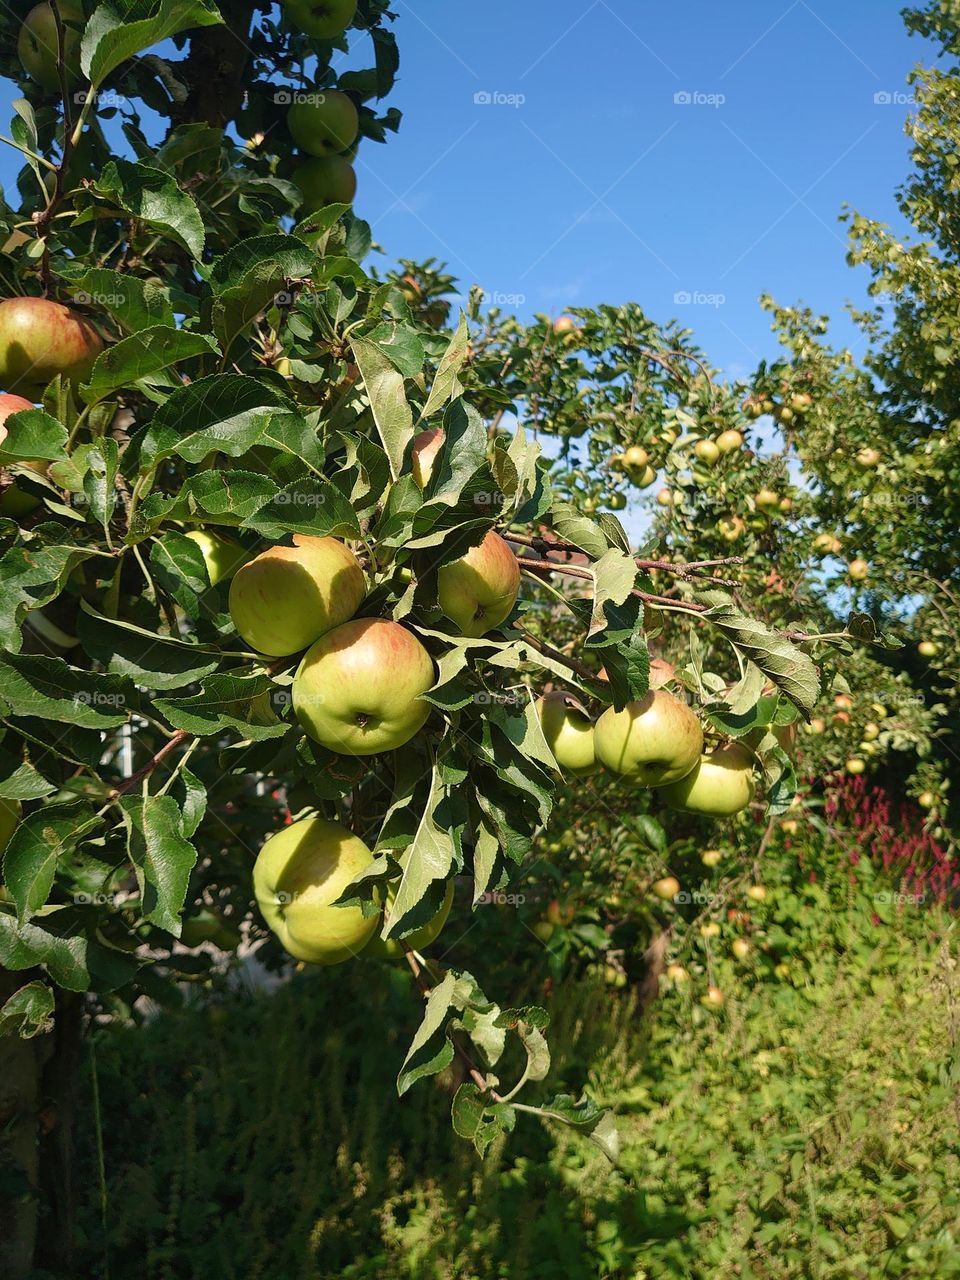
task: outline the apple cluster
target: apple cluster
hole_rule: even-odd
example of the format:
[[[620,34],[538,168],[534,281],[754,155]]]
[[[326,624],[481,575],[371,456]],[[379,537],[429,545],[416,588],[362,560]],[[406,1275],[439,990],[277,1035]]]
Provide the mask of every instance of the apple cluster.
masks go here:
[[[305,95],[290,106],[287,115],[287,127],[295,143],[308,158],[293,171],[292,179],[303,197],[302,215],[307,216],[332,203],[352,204],[357,188],[356,174],[351,161],[354,154],[359,128],[359,118],[356,106],[348,95],[338,90],[324,90]]]

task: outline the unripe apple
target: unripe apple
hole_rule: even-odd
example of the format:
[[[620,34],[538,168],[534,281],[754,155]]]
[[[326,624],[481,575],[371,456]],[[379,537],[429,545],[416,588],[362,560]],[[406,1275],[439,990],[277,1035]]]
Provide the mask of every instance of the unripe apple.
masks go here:
[[[815,735],[819,735],[825,732],[826,725],[824,719],[817,717],[813,717],[806,726],[807,732]]]
[[[411,469],[414,480],[421,489],[425,489],[429,483],[433,473],[435,460],[443,444],[445,436],[444,430],[438,427],[425,430],[415,436],[411,446]]]
[[[356,172],[348,160],[340,155],[312,156],[296,168],[291,175],[291,179],[301,192],[303,202],[298,212],[298,217],[305,217],[333,203],[352,204],[357,190]]]
[[[767,487],[763,487],[757,493],[754,500],[757,507],[762,509],[777,506],[780,501],[780,496],[774,491]]]
[[[930,791],[924,791],[918,797],[918,803],[922,808],[931,809],[936,805],[936,797],[934,793]],[[2,849],[3,842],[0,839],[0,849]]]
[[[789,402],[790,406],[795,413],[802,413],[808,410],[812,406],[813,400],[810,394],[803,392],[796,392],[790,395]]]
[[[821,533],[816,536],[813,545],[816,550],[824,553],[836,555],[842,550],[842,545],[839,539],[833,535],[828,533]]]
[[[786,496],[781,498],[778,504],[779,511],[785,514],[792,510],[793,504],[792,498]]]
[[[731,542],[736,541],[744,532],[746,527],[743,519],[739,516],[734,515],[721,517],[717,524],[717,528],[720,534],[726,541]]]
[[[295,533],[292,547],[274,546],[239,568],[232,579],[228,606],[237,631],[256,651],[272,656],[286,656],[306,648],[326,632],[351,618],[364,598],[366,588],[363,572],[355,556],[342,542],[330,537],[318,538]]]
[[[765,412],[762,401],[747,397],[742,403],[742,409],[747,416],[753,419],[759,418]]]
[[[712,985],[708,987],[706,994],[702,997],[701,1001],[706,1007],[717,1008],[721,1007],[724,1003],[725,999],[723,992],[717,987]]]
[[[17,42],[17,52],[24,70],[49,93],[57,92],[61,88],[58,68],[59,54],[59,41],[55,16],[51,3],[40,3],[30,10],[21,26]],[[58,6],[64,31],[64,65],[67,88],[74,86],[80,78],[80,48],[85,19],[81,6],[74,0],[59,0]]]
[[[690,976],[687,970],[683,966],[674,963],[667,966],[665,972],[667,978],[676,985],[682,985],[686,983],[690,980]]]
[[[796,415],[794,409],[789,405],[781,405],[775,411],[775,415],[780,422],[788,424],[792,422]]]
[[[762,412],[768,414],[773,413],[776,407],[775,401],[768,397],[762,400],[761,405]]]
[[[865,446],[858,451],[856,458],[858,465],[865,469],[871,469],[877,466],[881,458],[881,454],[879,450],[873,447]]]
[[[299,30],[315,39],[335,40],[351,25],[356,12],[357,0],[283,0],[282,7],[287,17],[287,25],[294,30]]]
[[[710,465],[714,464],[719,458],[721,454],[718,443],[711,439],[704,439],[697,442],[694,448],[694,452],[697,458]]]
[[[710,938],[719,936],[721,932],[721,928],[718,922],[708,922],[700,926],[700,933],[703,938]]]
[[[215,585],[219,582],[233,576],[240,567],[248,561],[248,555],[241,546],[231,540],[206,530],[196,529],[188,532],[185,536],[199,546],[206,566],[211,585]]]
[[[775,966],[773,971],[776,976],[781,979],[785,979],[789,977],[790,973],[790,968],[788,964],[784,962],[780,962]]]
[[[297,718],[309,736],[332,751],[350,756],[365,756],[400,748],[420,731],[432,709],[420,696],[432,687],[435,677],[433,659],[414,634],[399,624],[386,619],[359,618],[329,630],[306,652],[293,682],[293,706]]]
[[[625,987],[627,983],[627,977],[623,970],[612,964],[608,964],[604,966],[603,973],[605,983],[610,986],[616,989],[621,989]]]
[[[749,804],[754,795],[753,756],[738,744],[730,744],[701,757],[700,762],[685,776],[660,790],[663,800],[670,808],[715,817],[729,817],[739,812]]]
[[[657,503],[663,507],[672,507],[677,502],[677,496],[669,489],[662,489],[657,493],[656,498]]]
[[[749,886],[746,891],[747,896],[754,901],[761,902],[765,901],[767,897],[767,888],[762,884],[757,883]]]
[[[750,956],[752,949],[750,942],[744,938],[738,937],[733,940],[731,947],[734,956],[741,961],[745,960]]]
[[[287,123],[290,134],[300,149],[312,156],[327,156],[347,150],[357,137],[359,122],[356,106],[346,94],[336,90],[323,90],[309,96],[313,100],[293,102],[287,113]]]
[[[20,821],[21,807],[18,801],[0,798],[0,856],[5,850],[10,838]]]
[[[886,718],[888,713],[886,707],[882,704],[875,702],[871,706],[877,719],[882,720]]]
[[[447,885],[443,901],[434,916],[425,924],[401,940],[392,936],[386,940],[381,938],[382,918],[377,920],[377,926],[372,937],[361,953],[364,959],[383,960],[403,960],[406,954],[404,944],[414,951],[422,951],[433,943],[442,931],[450,912],[454,894],[454,885],[451,879]],[[398,885],[392,881],[388,888],[383,918],[388,916],[394,904]]]
[[[862,581],[866,579],[869,573],[869,563],[864,559],[860,558],[856,558],[848,564],[848,573],[850,578],[854,581]]]
[[[934,641],[928,640],[923,640],[918,644],[917,649],[919,654],[924,657],[929,658],[933,657],[937,654],[939,646]]]
[[[858,745],[858,751],[862,754],[870,756],[876,755],[880,748],[877,743],[870,741],[861,741]]]
[[[615,491],[606,495],[602,500],[602,504],[612,510],[621,510],[625,509],[627,502],[626,496],[620,492]]]
[[[74,382],[85,381],[104,346],[100,336],[85,317],[61,304],[37,297],[18,297],[0,301],[0,384],[8,391],[24,392],[36,400],[50,381],[59,374]]]
[[[620,712],[609,706],[594,725],[594,740],[597,760],[614,772],[630,778],[647,787],[659,786],[681,779],[696,766],[702,749],[703,737],[699,719],[688,705],[662,689],[649,692],[641,699],[628,703]]]
[[[846,769],[849,774],[854,775],[860,775],[866,770],[866,762],[860,757],[852,757],[846,761]]]
[[[634,445],[627,448],[621,456],[622,461],[622,465],[629,469],[641,471],[647,466],[649,459],[647,450],[640,446]]]
[[[740,432],[734,429],[727,429],[720,433],[716,439],[716,445],[720,453],[725,455],[738,450],[743,446],[744,438]]]
[[[545,945],[549,943],[555,931],[556,926],[552,923],[546,920],[540,920],[535,922],[531,927],[532,931],[539,941]]]
[[[799,823],[794,819],[786,819],[781,822],[781,829],[785,835],[796,835],[799,829]]]
[[[863,729],[862,736],[863,740],[868,743],[873,741],[880,735],[880,727],[874,722],[870,721],[865,724]]]
[[[664,900],[673,900],[680,891],[680,884],[676,877],[671,876],[667,876],[656,881],[652,886],[653,893],[658,897]]]
[[[564,770],[568,770],[577,776],[585,776],[596,771],[597,767],[594,745],[593,722],[573,702],[563,691],[555,690],[538,699],[536,706],[544,736],[559,766]]]
[[[516,557],[506,541],[491,529],[479,545],[470,548],[464,556],[441,567],[437,576],[437,593],[439,606],[465,637],[478,638],[501,625],[513,610],[519,592],[520,568]]]
[[[629,472],[629,479],[634,486],[641,489],[649,488],[656,480],[657,474],[653,467],[647,465],[641,472]]]
[[[722,854],[721,850],[715,849],[707,849],[701,855],[701,861],[707,866],[711,868],[716,867],[722,861]]]
[[[317,817],[297,821],[269,838],[261,848],[252,872],[254,892],[263,917],[289,954],[300,960],[324,965],[337,964],[361,953],[376,929],[378,916],[365,917],[358,906],[332,906],[349,884],[370,865],[374,857],[364,842],[337,823]]]

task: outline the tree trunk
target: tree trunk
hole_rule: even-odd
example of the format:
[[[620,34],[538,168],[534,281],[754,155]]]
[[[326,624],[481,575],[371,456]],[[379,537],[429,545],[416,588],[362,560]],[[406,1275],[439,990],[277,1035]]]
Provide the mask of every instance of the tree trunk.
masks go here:
[[[79,1084],[82,1037],[82,997],[74,993],[56,990],[56,1016],[53,1050],[42,1076],[42,1108],[40,1114],[40,1176],[45,1212],[37,1253],[37,1263],[58,1274],[73,1275],[75,1213],[73,1141],[74,1119]]]

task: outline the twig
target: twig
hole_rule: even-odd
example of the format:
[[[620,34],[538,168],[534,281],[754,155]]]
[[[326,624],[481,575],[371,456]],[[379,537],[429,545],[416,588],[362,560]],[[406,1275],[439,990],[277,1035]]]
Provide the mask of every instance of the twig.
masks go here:
[[[593,581],[593,573],[589,570],[576,566],[558,563],[547,560],[538,560],[528,557],[521,557],[518,562],[521,569],[536,572],[554,572],[574,577],[580,580]],[[708,606],[703,604],[676,600],[670,597],[645,592],[635,588],[629,593],[647,603],[682,612],[698,614],[707,612]]]
[[[582,678],[597,681],[597,673],[576,659],[568,656],[544,643],[521,627],[516,627],[527,643],[538,652],[567,667]]]
[[[735,582],[714,578],[710,572],[714,568],[727,565],[736,565],[744,563],[744,558],[740,556],[680,563],[641,557],[634,558],[639,568],[646,570],[657,569],[672,573],[679,577],[706,576],[717,585],[740,585]],[[532,548],[542,555],[555,551],[584,554],[581,548],[575,544],[561,539],[550,539],[535,535],[516,533],[507,529],[503,535],[507,541]]]
[[[164,758],[191,736],[187,730],[178,730],[171,739],[160,748],[149,761],[127,779],[109,793],[109,799],[113,800],[132,789],[155,769]]]

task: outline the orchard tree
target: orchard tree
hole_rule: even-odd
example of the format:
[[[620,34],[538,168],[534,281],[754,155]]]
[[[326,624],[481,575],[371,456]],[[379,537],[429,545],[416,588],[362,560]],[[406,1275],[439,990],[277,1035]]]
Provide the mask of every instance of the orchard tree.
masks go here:
[[[510,366],[472,342],[467,317],[444,333],[443,282],[433,267],[384,279],[370,269],[371,228],[351,211],[353,153],[398,124],[396,111],[380,112],[398,61],[380,0],[266,11],[172,0],[87,10],[55,0],[28,15],[5,14],[5,70],[21,83],[7,142],[22,156],[19,209],[4,209],[6,298],[0,303],[2,628],[0,790],[4,852],[0,928],[2,1129],[20,1195],[2,1237],[6,1275],[26,1275],[34,1251],[40,1099],[57,1108],[45,1149],[65,1153],[82,1018],[138,1019],[201,977],[210,959],[188,948],[198,940],[256,940],[265,963],[330,965],[386,957],[406,964],[425,997],[424,1017],[398,1074],[399,1092],[459,1059],[465,1078],[453,1101],[453,1126],[482,1152],[525,1111],[581,1130],[615,1159],[614,1123],[586,1096],[549,1096],[545,1011],[500,1006],[443,944],[444,964],[423,955],[443,928],[456,881],[472,906],[511,882],[550,817],[569,743],[600,718],[594,754],[639,806],[652,786],[675,808],[718,812],[713,773],[735,756],[739,805],[763,776],[773,812],[789,805],[793,770],[775,731],[813,713],[821,685],[813,655],[848,632],[822,639],[789,623],[787,600],[771,624],[738,605],[728,555],[681,562],[632,548],[617,518],[598,511],[533,436],[549,414],[567,443],[581,433],[581,405],[612,415],[604,448],[682,430],[680,404],[665,412],[659,377],[709,414],[722,452],[740,420],[700,360],[651,344],[650,325],[630,310],[611,365],[596,364],[621,318],[602,311],[590,351],[601,392],[572,394],[577,321],[545,328]],[[69,1269],[70,1184],[63,1165],[43,1183],[55,1227],[42,1233],[40,1261]],[[687,664],[652,676],[650,643],[667,617],[683,619]],[[333,73],[334,50],[372,52],[370,69]],[[567,693],[558,721],[538,699],[546,682]],[[705,644],[727,654],[724,675],[704,669]],[[149,137],[144,108],[167,120],[163,136]],[[872,637],[870,619],[855,617],[855,635]]]

